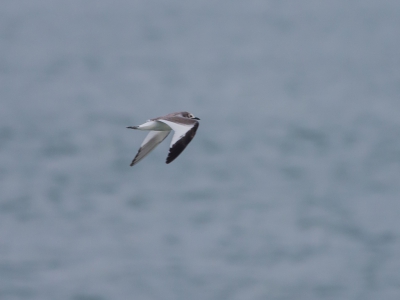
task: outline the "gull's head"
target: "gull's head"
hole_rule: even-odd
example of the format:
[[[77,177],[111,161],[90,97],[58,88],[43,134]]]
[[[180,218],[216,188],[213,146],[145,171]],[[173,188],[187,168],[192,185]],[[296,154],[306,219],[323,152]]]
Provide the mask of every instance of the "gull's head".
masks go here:
[[[191,119],[200,120],[200,118],[196,117],[192,114],[188,112],[181,112],[177,114],[183,117]]]

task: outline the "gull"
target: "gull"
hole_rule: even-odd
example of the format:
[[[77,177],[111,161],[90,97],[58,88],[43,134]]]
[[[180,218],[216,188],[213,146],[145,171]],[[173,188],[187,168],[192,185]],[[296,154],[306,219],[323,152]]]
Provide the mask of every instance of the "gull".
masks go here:
[[[185,112],[176,112],[152,119],[146,121],[143,125],[133,126],[126,127],[130,129],[145,130],[150,131],[142,143],[138,152],[130,165],[131,166],[135,165],[146,156],[159,144],[167,137],[171,130],[175,131],[170,146],[169,153],[166,160],[167,165],[177,158],[191,141],[194,137],[199,126],[198,118],[192,114],[184,111]]]

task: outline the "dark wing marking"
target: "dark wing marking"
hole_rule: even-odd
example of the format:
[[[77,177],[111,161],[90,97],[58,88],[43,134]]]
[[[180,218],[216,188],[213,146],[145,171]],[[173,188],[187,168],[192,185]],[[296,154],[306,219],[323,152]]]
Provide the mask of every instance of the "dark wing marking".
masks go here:
[[[191,141],[194,137],[199,126],[199,122],[195,122],[191,128],[179,139],[172,145],[171,145],[168,156],[166,160],[167,165],[168,164],[170,163],[178,157]]]

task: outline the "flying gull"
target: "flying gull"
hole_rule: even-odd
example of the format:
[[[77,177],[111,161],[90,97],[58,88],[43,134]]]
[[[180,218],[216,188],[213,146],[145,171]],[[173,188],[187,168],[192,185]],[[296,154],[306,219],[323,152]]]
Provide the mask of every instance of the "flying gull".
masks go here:
[[[177,158],[191,141],[194,137],[199,126],[198,118],[188,112],[176,112],[163,116],[148,120],[143,125],[133,126],[126,127],[131,129],[144,130],[150,131],[144,140],[134,159],[131,161],[130,167],[136,164],[146,156],[159,144],[167,137],[171,130],[175,131],[170,146],[169,153],[165,162],[168,164]]]

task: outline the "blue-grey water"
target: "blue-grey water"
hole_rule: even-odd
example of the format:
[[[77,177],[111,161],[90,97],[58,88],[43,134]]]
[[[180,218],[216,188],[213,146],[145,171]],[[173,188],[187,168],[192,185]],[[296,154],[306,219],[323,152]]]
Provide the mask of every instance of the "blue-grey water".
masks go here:
[[[279,1],[271,0],[112,0],[3,0],[0,4],[0,299],[69,300],[161,299],[174,300],[230,299],[235,300],[400,299],[400,2],[396,0]],[[164,114],[182,110],[188,110],[202,119],[196,137],[178,159],[166,166],[169,138],[134,168],[128,167],[147,133],[124,128]]]

